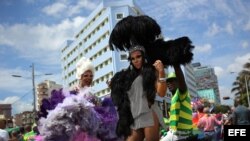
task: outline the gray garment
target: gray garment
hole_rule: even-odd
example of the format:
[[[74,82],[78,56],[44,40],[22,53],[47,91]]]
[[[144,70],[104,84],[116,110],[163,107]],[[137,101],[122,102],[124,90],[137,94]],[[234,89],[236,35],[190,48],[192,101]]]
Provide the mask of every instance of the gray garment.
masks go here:
[[[246,107],[242,105],[238,105],[235,109],[232,116],[233,116],[233,124],[236,125],[250,125],[250,110]]]
[[[3,129],[0,129],[0,141],[8,141],[9,139],[9,135],[7,131]]]
[[[153,114],[153,112],[155,112],[159,120],[159,121],[163,127],[164,128],[166,129],[166,126],[163,121],[163,116],[161,111],[157,105],[155,104],[152,105],[151,108],[149,108],[147,98],[145,93],[143,92],[142,77],[140,74],[134,81],[131,86],[131,88],[128,92],[128,96],[130,101],[131,112],[134,119],[134,123],[135,124],[131,125],[131,128],[135,130],[141,128],[152,126],[154,125]]]

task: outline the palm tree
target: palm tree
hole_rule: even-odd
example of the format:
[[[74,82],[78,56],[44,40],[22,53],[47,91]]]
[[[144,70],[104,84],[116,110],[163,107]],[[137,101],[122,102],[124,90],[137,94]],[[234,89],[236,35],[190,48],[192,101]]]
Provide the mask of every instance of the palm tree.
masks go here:
[[[233,85],[233,89],[232,87],[231,92],[235,94],[236,97],[241,97],[241,95],[243,92],[243,88],[244,84],[242,80],[241,81],[241,77],[237,76],[235,81],[234,81],[232,85]]]
[[[243,65],[243,69],[238,75],[235,82],[233,82],[233,88],[231,90],[232,93],[235,93],[235,96],[240,98],[243,102],[244,105],[248,106],[249,102],[248,104],[248,97],[247,92],[249,94],[250,87],[249,83],[250,77],[250,62],[247,62],[247,63]]]
[[[250,71],[250,62],[247,62],[246,65],[245,63],[243,67],[249,71]],[[249,60],[250,60],[250,59],[249,58]]]

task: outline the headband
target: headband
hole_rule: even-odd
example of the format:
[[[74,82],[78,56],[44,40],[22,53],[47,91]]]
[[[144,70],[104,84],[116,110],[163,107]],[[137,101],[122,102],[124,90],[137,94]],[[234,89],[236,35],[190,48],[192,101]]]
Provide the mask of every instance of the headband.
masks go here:
[[[130,47],[129,50],[129,54],[130,54],[135,51],[141,51],[145,53],[145,48],[143,46],[137,45],[136,46]]]

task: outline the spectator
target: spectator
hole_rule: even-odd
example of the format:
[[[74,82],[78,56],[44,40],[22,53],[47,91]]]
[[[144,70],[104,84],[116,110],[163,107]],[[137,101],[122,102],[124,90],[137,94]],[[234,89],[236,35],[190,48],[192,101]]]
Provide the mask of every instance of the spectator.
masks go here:
[[[236,100],[236,104],[237,106],[233,112],[232,117],[234,126],[235,125],[250,125],[250,110],[246,107],[243,105],[242,106],[242,102],[238,97]]]
[[[209,108],[207,107],[205,107],[203,111],[206,114],[199,120],[198,124],[198,128],[199,128],[204,131],[205,137],[207,139],[211,141],[215,141],[217,137],[216,136],[215,129],[215,125],[221,125],[222,121],[218,121],[214,115],[210,114]]]
[[[23,137],[25,133],[25,130],[23,126],[22,125],[19,129],[20,132],[18,136],[18,141],[24,141]]]
[[[194,125],[197,126],[197,125],[199,121],[203,116],[204,115],[203,111],[204,107],[203,105],[198,105],[197,108],[197,112],[193,118],[192,120]]]
[[[167,80],[167,86],[168,88],[171,92],[173,96],[171,99],[170,118],[170,130],[167,135],[167,136],[163,138],[163,141],[169,141],[184,140],[192,137],[192,114],[191,101],[189,93],[187,87],[183,73],[179,64],[174,66],[175,73],[169,73],[166,82]]]
[[[23,136],[24,141],[30,141],[28,140],[36,134],[32,131],[32,129],[31,125],[26,125],[25,127],[25,131],[24,138]]]
[[[15,130],[14,129],[11,133],[11,139],[8,141],[18,141],[18,139],[19,131]]]
[[[6,126],[6,121],[4,120],[0,120],[0,140],[4,141],[8,141],[9,139],[9,133],[5,130]]]

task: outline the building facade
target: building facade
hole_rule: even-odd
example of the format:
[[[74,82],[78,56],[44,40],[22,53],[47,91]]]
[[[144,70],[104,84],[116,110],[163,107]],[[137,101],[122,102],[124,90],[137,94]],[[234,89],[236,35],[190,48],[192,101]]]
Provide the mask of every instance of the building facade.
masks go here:
[[[0,104],[0,120],[5,122],[6,128],[10,128],[13,127],[12,116],[12,109],[11,104]],[[0,123],[3,124],[3,122]]]
[[[24,111],[24,112],[17,114],[13,117],[13,122],[14,126],[13,127],[19,126],[19,127],[27,125],[32,125],[34,124],[37,117],[37,114],[32,111]]]
[[[99,97],[107,96],[110,92],[106,82],[112,78],[114,74],[124,68],[128,67],[127,53],[121,52],[111,51],[108,43],[110,34],[113,28],[119,20],[129,15],[138,15],[142,14],[141,10],[135,4],[133,0],[113,0],[107,1],[103,0],[101,4],[91,13],[89,17],[85,20],[83,25],[79,31],[75,36],[74,40],[70,40],[66,41],[65,45],[61,51],[61,60],[62,68],[63,86],[71,88],[78,84],[76,77],[76,64],[79,59],[84,56],[88,58],[92,61],[95,68],[95,73],[93,83],[95,94]]]
[[[214,68],[207,66],[201,66],[201,64],[199,63],[193,63],[192,65],[194,69],[194,75],[196,80],[197,92],[200,97],[208,99],[211,103],[212,102],[219,104],[221,103],[220,100],[220,96],[218,82],[217,77],[214,71]]]
[[[12,109],[11,104],[0,104],[0,117],[3,118],[7,119],[11,119],[11,115],[12,117],[11,113]]]
[[[190,94],[191,98],[198,97],[197,90],[196,82],[194,74],[194,70],[191,64],[187,64],[185,65],[183,71],[184,69],[185,80]]]
[[[16,114],[13,119],[14,127],[18,126],[20,126],[18,127],[23,126],[23,118],[22,113],[18,113],[20,114]]]
[[[52,90],[58,90],[63,87],[61,86],[63,85],[57,84],[56,83],[56,82],[48,80],[44,80],[46,81],[39,83],[36,87],[36,92],[37,96],[36,101],[36,109],[40,110],[39,109],[42,101],[42,99],[47,98],[49,98],[51,95]]]

